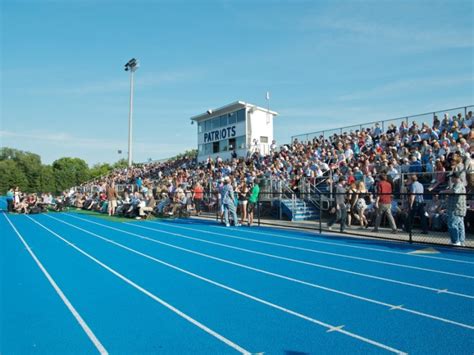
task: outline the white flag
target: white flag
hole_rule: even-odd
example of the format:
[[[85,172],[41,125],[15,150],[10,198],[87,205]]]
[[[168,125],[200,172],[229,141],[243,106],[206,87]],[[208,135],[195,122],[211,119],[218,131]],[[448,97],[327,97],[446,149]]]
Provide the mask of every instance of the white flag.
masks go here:
[[[268,90],[266,93],[266,100],[270,100],[270,93]]]

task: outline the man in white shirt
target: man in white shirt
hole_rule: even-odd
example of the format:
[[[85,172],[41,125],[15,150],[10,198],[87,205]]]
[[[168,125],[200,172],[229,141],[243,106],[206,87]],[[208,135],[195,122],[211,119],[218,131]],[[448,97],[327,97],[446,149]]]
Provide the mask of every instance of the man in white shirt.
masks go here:
[[[472,111],[469,111],[464,121],[465,124],[466,122],[467,127],[472,128],[473,126],[473,121],[474,123]]]

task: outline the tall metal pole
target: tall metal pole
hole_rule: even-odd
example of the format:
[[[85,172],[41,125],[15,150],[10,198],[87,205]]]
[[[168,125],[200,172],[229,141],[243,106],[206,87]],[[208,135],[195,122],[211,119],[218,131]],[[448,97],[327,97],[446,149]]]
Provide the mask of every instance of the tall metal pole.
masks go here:
[[[130,71],[130,95],[129,116],[129,125],[128,146],[128,167],[132,167],[132,133],[133,127],[132,123],[133,119],[133,103],[134,81],[134,74],[135,70],[132,68]]]
[[[138,69],[139,65],[138,61],[134,57],[125,64],[125,71],[130,71],[130,95],[129,118],[129,125],[128,148],[128,167],[132,167],[132,162],[133,142],[132,138],[133,132],[133,105],[134,83],[134,72]]]

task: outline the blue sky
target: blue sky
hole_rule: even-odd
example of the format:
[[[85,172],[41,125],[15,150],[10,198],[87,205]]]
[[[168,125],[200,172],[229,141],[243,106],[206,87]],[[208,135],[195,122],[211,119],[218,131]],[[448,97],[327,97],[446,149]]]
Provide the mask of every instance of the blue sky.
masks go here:
[[[37,152],[47,164],[62,156],[80,157],[90,163],[118,161],[117,149],[127,152],[129,77],[122,67],[132,57],[139,58],[141,66],[136,75],[134,126],[134,161],[165,158],[196,146],[196,126],[190,125],[189,117],[238,100],[266,106],[265,93],[271,91],[270,107],[280,113],[275,122],[275,135],[279,144],[289,142],[291,136],[300,133],[474,104],[474,6],[472,1],[261,1],[91,1],[87,0],[27,1],[2,0],[1,5],[1,110],[0,145]]]

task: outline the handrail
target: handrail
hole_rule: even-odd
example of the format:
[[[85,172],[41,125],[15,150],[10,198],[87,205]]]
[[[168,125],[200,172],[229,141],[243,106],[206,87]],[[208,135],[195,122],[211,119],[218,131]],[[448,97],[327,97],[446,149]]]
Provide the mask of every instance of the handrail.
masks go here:
[[[364,123],[360,124],[356,124],[349,126],[339,127],[337,128],[303,133],[291,136],[291,143],[296,138],[303,136],[307,136],[314,135],[323,133],[322,134],[324,138],[324,132],[329,131],[337,131],[339,130],[342,134],[342,130],[359,126],[359,127],[367,125],[372,125],[378,123],[382,123],[382,126],[386,122],[405,119],[408,123],[408,118],[414,118],[423,116],[428,115],[435,115],[440,112],[446,111],[450,111],[464,109],[464,116],[466,116],[468,107],[474,107],[474,105],[469,105],[458,107],[447,109],[438,110],[425,113],[399,117],[397,118],[393,118]]]

